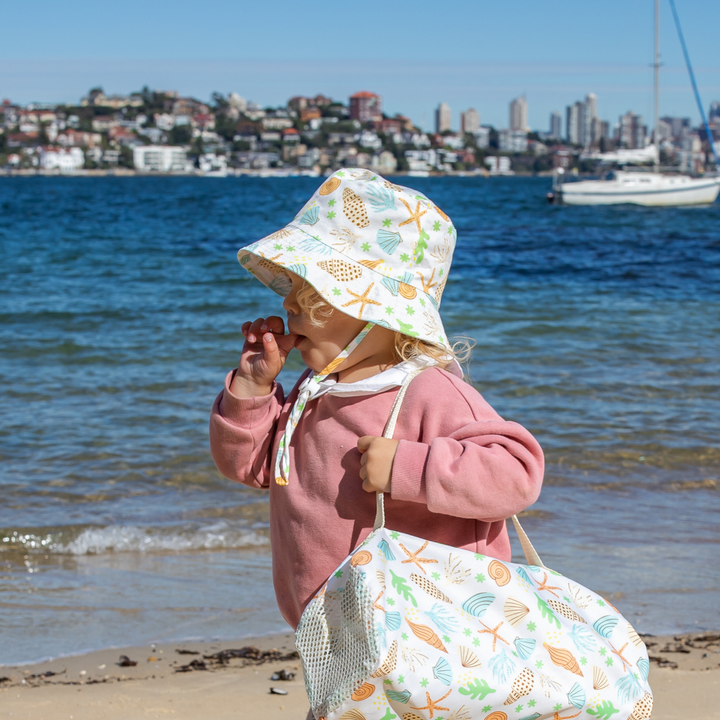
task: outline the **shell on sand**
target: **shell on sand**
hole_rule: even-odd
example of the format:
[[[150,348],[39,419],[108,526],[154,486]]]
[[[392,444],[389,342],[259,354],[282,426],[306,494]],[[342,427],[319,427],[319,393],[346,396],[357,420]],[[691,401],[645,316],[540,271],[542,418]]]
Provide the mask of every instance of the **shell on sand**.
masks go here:
[[[594,665],[592,668],[593,688],[597,690],[601,690],[605,689],[609,687],[609,682],[607,677],[604,671],[600,668]]]
[[[570,651],[562,648],[558,648],[551,646],[546,643],[543,643],[553,663],[559,667],[566,669],[571,672],[584,678],[584,676],[575,658]]]
[[[634,705],[633,710],[628,720],[646,720],[651,717],[653,706],[653,696],[649,693],[645,693],[645,695]]]
[[[462,666],[468,668],[479,667],[483,666],[476,653],[466,646],[461,645],[457,647]]]
[[[506,566],[506,565],[494,559],[488,566],[488,575],[501,587],[509,583],[512,577],[510,571]]]
[[[362,550],[355,553],[352,557],[350,562],[353,567],[360,565],[365,565],[372,561],[372,554],[366,550]]]
[[[377,671],[372,674],[371,677],[376,678],[386,675],[394,671],[397,663],[397,650],[398,644],[396,639],[392,644],[389,650],[386,658]]]
[[[368,698],[373,694],[375,690],[375,686],[367,682],[362,685],[351,695],[351,699],[355,701],[360,701],[364,700]]]
[[[529,613],[529,608],[517,599],[511,597],[504,603],[504,614],[505,618],[513,627],[517,627]]]

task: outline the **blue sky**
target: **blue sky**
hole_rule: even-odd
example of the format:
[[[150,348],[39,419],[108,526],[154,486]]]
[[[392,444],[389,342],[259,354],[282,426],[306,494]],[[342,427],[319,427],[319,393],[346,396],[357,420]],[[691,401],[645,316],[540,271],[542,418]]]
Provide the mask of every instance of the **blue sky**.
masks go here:
[[[602,4],[580,0],[462,0],[446,3],[417,0],[413,3],[304,1],[271,3],[219,0],[200,3],[187,0],[126,0],[122,3],[80,0],[39,0],[31,4],[13,3],[2,8],[3,41],[0,47],[0,96],[22,103],[33,101],[77,101],[91,86],[100,85],[109,93],[127,93],[145,84],[207,99],[213,91],[235,91],[264,105],[280,105],[293,95],[323,93],[342,100],[362,88],[382,94],[386,113],[405,112],[417,123],[431,128],[434,109],[441,100],[451,105],[455,126],[461,110],[476,107],[483,123],[507,127],[509,100],[524,93],[528,100],[530,126],[547,130],[549,113],[595,92],[600,116],[614,123],[622,112],[632,109],[650,119],[652,111],[653,0],[606,0]],[[676,0],[705,106],[720,98],[720,56],[717,51],[720,4],[717,0]],[[661,113],[699,119],[667,0],[661,0],[661,44],[662,60]]]

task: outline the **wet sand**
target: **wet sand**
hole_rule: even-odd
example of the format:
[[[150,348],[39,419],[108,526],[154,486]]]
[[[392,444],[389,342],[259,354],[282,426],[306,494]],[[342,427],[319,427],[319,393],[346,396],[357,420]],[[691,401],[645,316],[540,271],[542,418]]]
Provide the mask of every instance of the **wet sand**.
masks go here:
[[[149,718],[171,718],[175,720],[258,718],[265,720],[304,720],[308,708],[299,660],[295,652],[293,634],[237,641],[187,643],[105,650],[24,666],[0,666],[0,714],[3,718],[43,720],[111,720]],[[651,660],[651,684],[656,698],[652,720],[720,720],[720,636],[720,632],[669,636],[644,636]],[[138,664],[132,666],[121,666],[121,655]],[[293,679],[280,679],[277,674],[283,671]],[[273,688],[287,694],[273,694]]]

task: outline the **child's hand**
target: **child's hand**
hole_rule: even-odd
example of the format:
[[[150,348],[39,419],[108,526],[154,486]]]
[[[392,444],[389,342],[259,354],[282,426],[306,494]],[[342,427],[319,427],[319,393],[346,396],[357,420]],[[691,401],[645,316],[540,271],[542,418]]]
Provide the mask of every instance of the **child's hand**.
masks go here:
[[[278,316],[271,316],[267,318],[259,318],[252,322],[243,323],[241,330],[245,338],[238,369],[231,385],[231,391],[240,397],[254,397],[260,395],[268,395],[272,390],[272,384],[284,365],[287,357],[293,347],[298,336],[294,334],[284,335],[284,320]]]
[[[364,436],[358,439],[357,446],[362,455],[361,462],[360,476],[363,481],[363,489],[367,492],[389,492],[390,488],[393,462],[399,442],[395,440],[381,437],[369,436]]]

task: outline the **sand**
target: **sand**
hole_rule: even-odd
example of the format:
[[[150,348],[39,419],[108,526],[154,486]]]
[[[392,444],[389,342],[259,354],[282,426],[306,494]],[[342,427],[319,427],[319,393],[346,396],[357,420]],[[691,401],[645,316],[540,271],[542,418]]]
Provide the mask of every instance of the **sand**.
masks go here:
[[[106,650],[19,667],[1,666],[0,701],[1,718],[44,720],[132,720],[146,718],[166,718],[176,720],[259,718],[266,720],[304,720],[308,708],[299,661],[294,651],[293,634],[228,642],[185,643]],[[654,720],[720,720],[720,633],[696,633],[673,637],[645,636],[652,662],[650,679],[655,697]],[[222,650],[249,648],[257,650],[245,650],[223,663],[217,654]],[[119,664],[121,654],[138,663],[134,667],[123,667]],[[280,670],[295,676],[291,680],[272,679]],[[195,668],[182,673],[177,670],[195,661]],[[271,687],[288,694],[271,694]],[[196,668],[203,663],[206,669]]]

